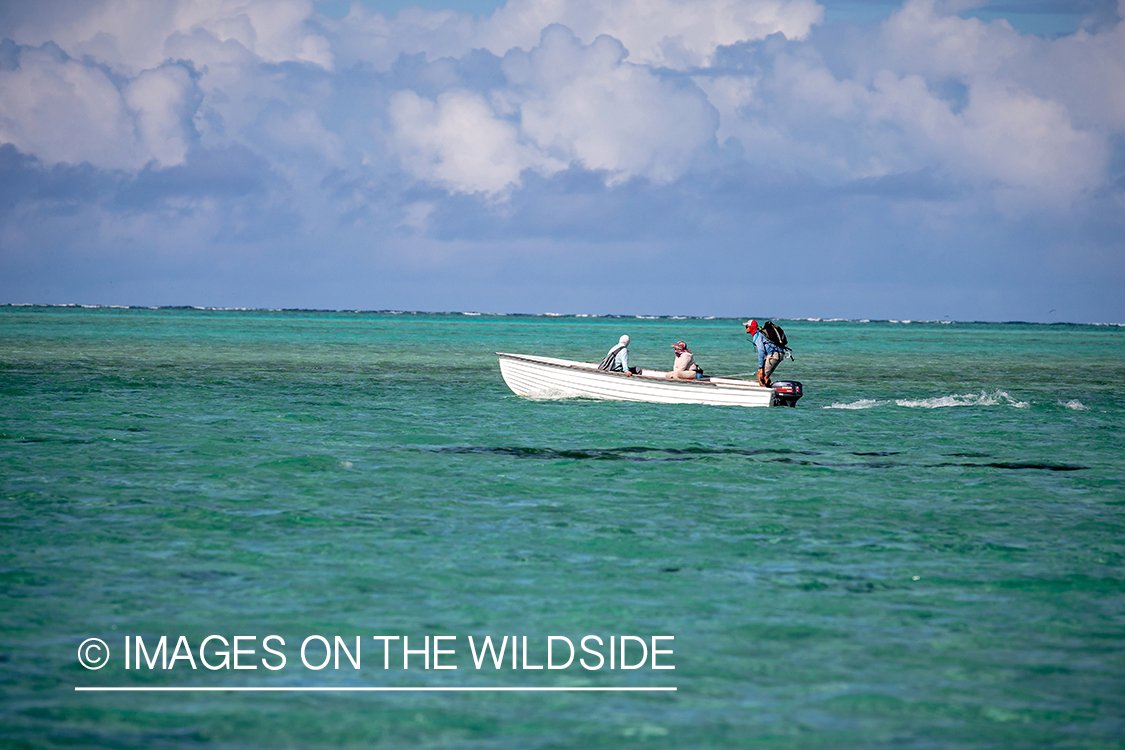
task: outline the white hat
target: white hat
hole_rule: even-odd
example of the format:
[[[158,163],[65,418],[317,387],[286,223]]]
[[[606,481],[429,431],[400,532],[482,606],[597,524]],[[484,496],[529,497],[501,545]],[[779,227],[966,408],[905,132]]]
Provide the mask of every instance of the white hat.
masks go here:
[[[630,341],[629,335],[622,335],[619,340],[619,344],[624,345],[628,345]]]

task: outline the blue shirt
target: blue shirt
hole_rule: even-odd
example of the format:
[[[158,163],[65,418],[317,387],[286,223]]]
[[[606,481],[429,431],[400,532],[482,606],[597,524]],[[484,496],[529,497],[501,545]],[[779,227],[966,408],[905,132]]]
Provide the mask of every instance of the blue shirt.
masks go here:
[[[784,354],[783,350],[771,341],[763,334],[760,329],[753,335],[753,341],[757,349],[759,362],[758,369],[763,369],[765,360],[768,355],[776,353]]]
[[[627,347],[622,347],[616,355],[613,363],[610,368],[611,371],[618,371],[629,372],[628,357],[628,352]]]

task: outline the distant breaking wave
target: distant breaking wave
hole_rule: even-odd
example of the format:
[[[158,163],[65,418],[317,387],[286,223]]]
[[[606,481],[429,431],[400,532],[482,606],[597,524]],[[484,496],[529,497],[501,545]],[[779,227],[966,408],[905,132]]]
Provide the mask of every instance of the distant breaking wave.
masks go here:
[[[548,312],[536,313],[506,312],[410,310],[384,309],[204,306],[194,305],[116,305],[69,303],[44,303],[0,302],[0,308],[60,308],[136,310],[191,310],[215,312],[303,312],[414,315],[427,315],[498,316],[628,319],[645,320],[744,320],[742,316],[736,317],[708,315],[666,315],[571,313]],[[862,319],[807,317],[777,317],[771,318],[776,321],[848,324],[948,325],[952,324],[987,325],[1020,325],[1125,327],[1125,322],[1045,322],[964,320]],[[772,319],[768,316],[758,316],[759,320]]]
[[[1090,407],[1086,406],[1076,399],[1073,399],[1065,402],[1058,401],[1059,405],[1072,410],[1082,411],[1089,410]]]

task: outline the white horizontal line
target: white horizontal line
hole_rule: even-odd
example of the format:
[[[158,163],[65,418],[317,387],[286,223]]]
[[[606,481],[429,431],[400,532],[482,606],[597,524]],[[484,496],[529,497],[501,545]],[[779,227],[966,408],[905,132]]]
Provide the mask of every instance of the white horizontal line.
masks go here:
[[[454,686],[450,687],[80,687],[76,686],[74,691],[83,692],[638,692],[677,691],[677,687],[463,687]]]

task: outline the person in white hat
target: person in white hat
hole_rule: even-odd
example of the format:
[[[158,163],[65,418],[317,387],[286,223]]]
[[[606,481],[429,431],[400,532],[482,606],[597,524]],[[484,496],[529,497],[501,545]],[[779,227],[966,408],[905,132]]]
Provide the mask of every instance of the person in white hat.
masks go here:
[[[624,372],[628,377],[639,372],[639,371],[629,367],[628,360],[628,346],[630,339],[628,335],[622,335],[619,340],[618,344],[611,349],[598,367],[599,370],[617,371]]]

